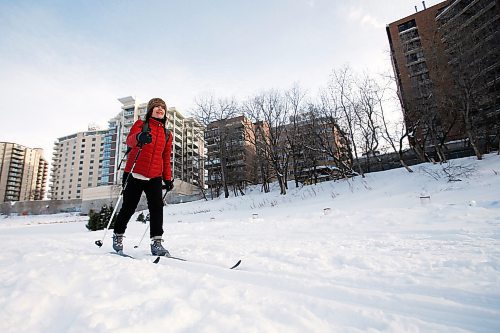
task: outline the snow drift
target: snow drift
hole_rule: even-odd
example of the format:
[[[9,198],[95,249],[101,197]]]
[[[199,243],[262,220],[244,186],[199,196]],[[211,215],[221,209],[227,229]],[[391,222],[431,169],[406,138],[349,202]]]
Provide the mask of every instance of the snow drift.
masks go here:
[[[166,246],[172,254],[192,260],[187,262],[165,259],[153,265],[147,241],[134,250],[147,226],[133,220],[129,224],[124,244],[126,252],[138,258],[133,260],[110,254],[112,241],[108,237],[101,249],[93,243],[102,236],[102,231],[88,232],[85,227],[88,218],[65,214],[46,216],[0,217],[0,332],[36,332],[267,332],[500,332],[500,155],[486,155],[483,162],[468,158],[453,161],[447,166],[425,164],[413,167],[416,172],[411,174],[402,169],[370,174],[364,179],[360,178],[290,189],[285,197],[274,192],[264,195],[256,188],[243,197],[165,206]],[[226,269],[238,259],[244,262],[235,270]]]

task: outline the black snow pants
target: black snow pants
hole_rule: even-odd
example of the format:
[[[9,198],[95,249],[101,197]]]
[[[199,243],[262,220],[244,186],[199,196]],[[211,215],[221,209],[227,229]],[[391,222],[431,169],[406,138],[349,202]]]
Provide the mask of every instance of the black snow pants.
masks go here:
[[[119,234],[124,234],[128,223],[131,217],[134,213],[140,200],[142,192],[144,192],[146,196],[150,217],[150,237],[161,236],[163,235],[163,210],[162,187],[162,177],[153,178],[149,180],[143,180],[137,179],[130,175],[123,193],[123,203],[116,220],[114,227],[114,233]],[[127,177],[127,173],[125,173],[123,183],[125,183],[125,178]]]

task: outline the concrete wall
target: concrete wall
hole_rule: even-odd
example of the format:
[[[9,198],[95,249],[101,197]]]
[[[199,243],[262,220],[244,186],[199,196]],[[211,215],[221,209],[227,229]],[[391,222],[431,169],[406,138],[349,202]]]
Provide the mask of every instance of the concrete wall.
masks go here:
[[[0,213],[6,215],[16,214],[17,215],[30,215],[53,214],[64,212],[79,212],[81,208],[82,199],[73,199],[71,200],[43,200],[29,201],[5,202],[0,204]]]
[[[121,186],[111,185],[83,189],[82,199],[52,200],[25,201],[0,203],[0,214],[9,215],[13,214],[20,215],[30,215],[53,214],[65,212],[79,212],[84,215],[87,215],[91,209],[99,212],[104,205],[110,206],[111,205],[115,206],[121,190]],[[195,186],[179,180],[174,181],[175,189],[166,196],[165,201],[170,204],[188,202],[201,199],[203,197],[197,194]],[[137,208],[138,211],[147,209],[147,203],[144,193]],[[118,209],[122,206],[120,202]]]
[[[100,211],[101,207],[105,205],[109,206],[111,205],[115,206],[121,191],[121,186],[113,185],[83,189],[81,213],[87,215],[91,209],[95,211]],[[202,196],[197,188],[191,184],[180,180],[174,180],[174,190],[166,195],[165,200],[166,203],[173,204],[193,201],[201,199]],[[147,203],[145,195],[143,194],[136,211],[144,210],[147,209]],[[121,199],[120,202],[118,209],[121,207]]]

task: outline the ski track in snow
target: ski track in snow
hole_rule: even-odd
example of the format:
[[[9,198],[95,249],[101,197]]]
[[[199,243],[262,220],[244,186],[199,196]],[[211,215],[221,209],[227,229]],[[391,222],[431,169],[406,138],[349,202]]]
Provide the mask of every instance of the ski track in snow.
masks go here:
[[[126,233],[125,252],[139,259],[135,260],[110,254],[111,238],[107,237],[102,248],[95,246],[94,241],[102,237],[102,231],[88,232],[85,227],[87,217],[65,214],[0,218],[0,332],[142,332],[162,330],[168,332],[471,332],[500,332],[500,166],[500,156],[488,154],[482,162],[467,158],[452,162],[476,166],[476,171],[471,177],[452,183],[429,176],[429,171],[438,172],[440,165],[416,166],[414,175],[400,169],[370,174],[366,177],[297,188],[290,183],[289,194],[281,196],[275,192],[263,195],[257,188],[243,197],[165,206],[165,231],[166,245],[172,255],[193,260],[185,262],[163,258],[157,265],[152,263],[147,241],[134,250],[146,226],[133,218]],[[420,202],[422,193],[431,195],[431,202]],[[239,259],[244,260],[236,270],[227,269]]]

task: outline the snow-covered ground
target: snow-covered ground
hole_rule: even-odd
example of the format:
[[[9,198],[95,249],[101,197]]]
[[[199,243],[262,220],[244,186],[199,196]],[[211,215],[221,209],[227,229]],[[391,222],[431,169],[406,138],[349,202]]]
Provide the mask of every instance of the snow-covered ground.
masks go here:
[[[125,250],[139,259],[134,260],[110,254],[111,240],[107,236],[101,249],[93,243],[102,237],[103,231],[88,232],[84,226],[88,218],[72,215],[35,216],[0,218],[0,333],[37,332],[288,332],[500,332],[500,156],[492,154],[479,161],[469,158],[452,161],[451,172],[461,172],[460,181],[449,182],[440,165],[426,164],[414,167],[413,175],[401,169],[370,174],[366,177],[299,188],[290,187],[289,195],[281,196],[277,192],[263,194],[257,189],[243,197],[165,206],[166,245],[173,255],[190,258],[194,263],[163,259],[156,265],[152,263],[147,241],[135,249],[145,229],[144,224],[132,220],[126,233]],[[226,268],[241,258],[243,263],[235,271]]]

